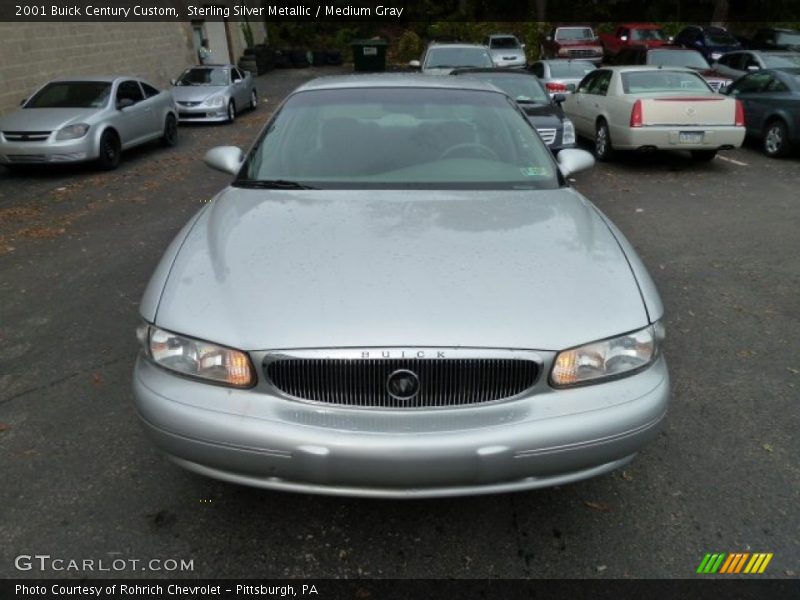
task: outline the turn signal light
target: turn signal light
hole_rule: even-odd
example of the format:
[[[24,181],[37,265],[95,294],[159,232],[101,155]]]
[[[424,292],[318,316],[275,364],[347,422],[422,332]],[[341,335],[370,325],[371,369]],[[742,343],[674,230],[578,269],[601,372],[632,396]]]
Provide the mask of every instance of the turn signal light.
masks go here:
[[[642,104],[641,100],[636,100],[634,104],[631,112],[630,121],[630,127],[635,128],[643,126],[643,113]]]
[[[745,118],[743,106],[741,100],[736,99],[735,120],[735,126],[740,127],[745,127]]]
[[[548,92],[567,92],[568,90],[567,85],[563,83],[559,82],[546,82],[545,86]]]

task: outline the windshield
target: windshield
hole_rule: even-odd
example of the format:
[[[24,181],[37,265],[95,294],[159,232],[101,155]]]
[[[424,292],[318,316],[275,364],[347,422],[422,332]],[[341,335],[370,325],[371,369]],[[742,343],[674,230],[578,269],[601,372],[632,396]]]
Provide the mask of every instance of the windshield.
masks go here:
[[[425,65],[425,68],[447,68],[470,67],[492,67],[493,63],[488,53],[482,48],[458,48],[452,47],[448,48],[443,47],[439,48],[433,48],[428,51]]]
[[[664,41],[668,38],[661,29],[632,29],[630,39],[633,41],[648,41],[655,40]]]
[[[465,73],[465,76],[476,78],[492,84],[506,93],[517,102],[521,104],[550,104],[551,102],[549,95],[539,82],[539,81],[534,75],[512,75],[500,73]]]
[[[635,94],[661,92],[685,92],[694,94],[699,93],[713,93],[704,80],[698,75],[692,72],[660,70],[636,71],[622,73],[622,81],[624,93],[629,94]]]
[[[518,40],[514,37],[502,37],[492,38],[490,41],[490,47],[493,49],[516,49],[520,48],[520,44]]]
[[[698,52],[694,50],[651,50],[647,56],[647,64],[661,66],[678,66],[702,69],[706,69],[710,68],[709,64],[703,56]]]
[[[562,41],[590,41],[594,39],[594,34],[591,28],[583,27],[577,27],[575,28],[560,28],[556,30],[555,36],[555,40]]]
[[[708,30],[704,32],[704,37],[706,45],[713,46],[734,46],[738,45],[738,41],[727,32],[722,30]]]
[[[776,43],[784,45],[800,45],[800,33],[796,32],[776,32]]]
[[[794,53],[787,53],[778,55],[762,54],[763,60],[767,68],[800,67],[800,54]]]
[[[593,71],[596,67],[591,63],[583,61],[566,61],[560,62],[554,61],[549,63],[551,77],[556,78],[581,78],[587,73]]]
[[[257,185],[258,181],[277,181],[286,186],[291,182],[322,189],[552,189],[559,186],[555,165],[549,151],[526,119],[504,95],[488,91],[428,88],[360,88],[305,91],[291,96],[248,157],[235,185]]]
[[[27,101],[23,108],[100,108],[106,105],[110,95],[111,83],[107,82],[54,82],[46,85]]]
[[[177,85],[195,85],[218,86],[223,86],[228,85],[229,79],[229,69],[225,68],[208,68],[199,67],[189,69],[183,73],[177,82]]]

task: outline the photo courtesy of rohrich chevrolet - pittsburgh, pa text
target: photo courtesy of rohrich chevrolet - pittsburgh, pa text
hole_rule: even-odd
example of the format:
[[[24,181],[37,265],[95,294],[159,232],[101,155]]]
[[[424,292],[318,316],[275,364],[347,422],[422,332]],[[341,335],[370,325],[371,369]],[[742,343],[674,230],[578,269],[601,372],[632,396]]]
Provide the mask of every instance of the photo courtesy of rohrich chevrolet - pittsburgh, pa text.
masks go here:
[[[685,599],[782,600],[800,596],[800,0],[2,0],[0,21],[0,599],[182,600],[280,598],[335,600]]]

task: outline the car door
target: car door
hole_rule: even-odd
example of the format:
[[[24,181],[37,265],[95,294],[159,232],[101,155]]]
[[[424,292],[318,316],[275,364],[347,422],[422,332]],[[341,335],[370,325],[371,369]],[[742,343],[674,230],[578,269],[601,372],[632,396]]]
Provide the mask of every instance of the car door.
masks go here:
[[[729,86],[728,95],[736,98],[742,102],[745,115],[745,125],[748,133],[758,135],[763,129],[765,113],[768,107],[769,95],[766,99],[762,94],[772,79],[772,74],[761,72],[754,72],[741,78]]]
[[[147,139],[148,134],[153,130],[153,113],[152,106],[144,102],[144,95],[138,81],[130,79],[121,81],[117,87],[115,95],[116,114],[113,119],[114,125],[120,136],[120,140],[123,148],[129,147]],[[133,103],[125,106],[121,103]]]
[[[588,91],[593,85],[600,72],[596,70],[591,72],[585,76],[578,85],[574,93],[569,95],[563,105],[564,110],[572,121],[578,133],[586,137],[590,137],[594,136],[594,125],[589,126],[587,112],[591,100]]]
[[[587,119],[586,125],[592,133],[595,131],[597,117],[604,114],[609,121],[609,125],[613,127],[613,125],[608,117],[609,113],[609,103],[608,92],[612,78],[613,72],[607,69],[599,69],[596,77],[587,91],[588,101],[587,109],[585,114]]]
[[[233,67],[230,71],[231,83],[231,95],[234,99],[237,109],[240,110],[246,107],[249,102],[249,96],[244,77],[238,68]]]

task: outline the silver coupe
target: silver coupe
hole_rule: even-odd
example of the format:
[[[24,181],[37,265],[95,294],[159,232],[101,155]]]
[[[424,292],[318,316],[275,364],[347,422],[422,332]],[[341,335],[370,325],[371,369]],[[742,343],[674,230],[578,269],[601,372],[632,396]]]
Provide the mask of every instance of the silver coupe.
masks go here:
[[[246,108],[253,109],[257,108],[258,100],[254,79],[250,73],[230,64],[196,66],[185,70],[178,79],[173,81],[173,91],[178,107],[179,122],[233,122],[238,112]]]
[[[627,464],[654,437],[667,409],[670,385],[663,347],[662,303],[647,270],[626,238],[593,204],[569,186],[567,177],[594,164],[590,153],[564,149],[555,160],[522,111],[500,90],[473,78],[389,74],[319,78],[289,95],[246,154],[234,146],[214,148],[206,156],[207,164],[236,177],[189,221],[167,250],[143,295],[133,387],[137,411],[148,435],[177,464],[197,473],[239,484],[302,492],[381,497],[423,497],[494,493],[559,485],[603,474]]]
[[[113,169],[119,164],[121,151],[147,142],[160,139],[164,145],[173,146],[177,143],[177,113],[172,95],[169,91],[162,91],[145,81],[132,77],[81,77],[74,79],[60,79],[47,83],[22,103],[21,108],[0,118],[0,162],[11,168],[24,165],[48,163],[70,163],[94,160],[104,169]]]

